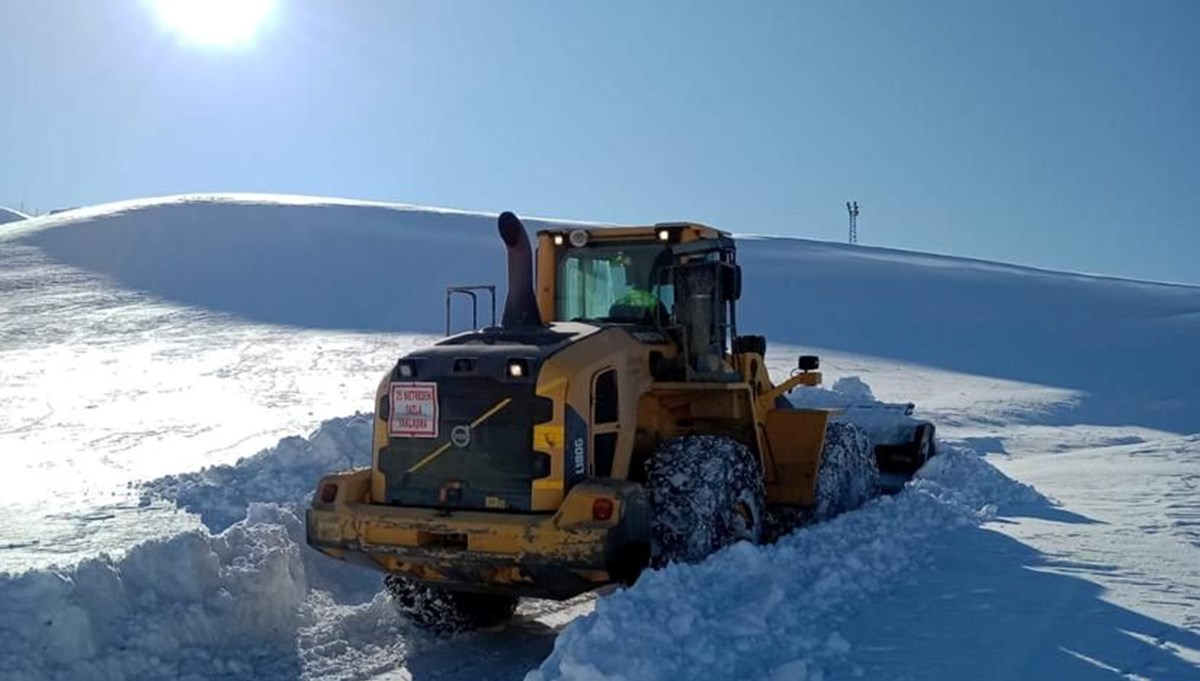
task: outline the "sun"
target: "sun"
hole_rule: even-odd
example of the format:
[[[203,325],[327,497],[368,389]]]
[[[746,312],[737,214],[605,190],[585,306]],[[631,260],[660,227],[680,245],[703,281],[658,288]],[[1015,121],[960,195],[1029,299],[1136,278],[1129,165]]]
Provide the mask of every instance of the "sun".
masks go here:
[[[273,13],[275,0],[150,0],[160,20],[165,27],[177,33],[183,40],[209,46],[233,46],[251,42]]]

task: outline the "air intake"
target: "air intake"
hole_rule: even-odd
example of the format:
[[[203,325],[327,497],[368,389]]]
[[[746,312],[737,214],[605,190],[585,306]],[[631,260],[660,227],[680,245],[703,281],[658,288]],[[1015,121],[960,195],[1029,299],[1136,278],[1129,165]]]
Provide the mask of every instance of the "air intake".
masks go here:
[[[515,214],[506,211],[498,217],[498,230],[506,246],[508,271],[507,293],[501,323],[504,328],[542,326],[534,290],[533,275],[533,258],[531,245],[523,223]]]

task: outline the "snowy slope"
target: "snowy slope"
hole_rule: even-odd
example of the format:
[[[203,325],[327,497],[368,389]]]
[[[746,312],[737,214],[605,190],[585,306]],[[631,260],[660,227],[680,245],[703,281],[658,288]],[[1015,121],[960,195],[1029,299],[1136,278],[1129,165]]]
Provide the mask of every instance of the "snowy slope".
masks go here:
[[[30,217],[18,211],[0,206],[0,224],[4,224],[28,219]]]
[[[408,631],[374,595],[377,576],[323,561],[303,547],[295,514],[319,472],[365,459],[365,411],[378,376],[399,354],[441,332],[445,284],[501,282],[503,260],[491,216],[381,204],[295,197],[196,196],[113,204],[10,225],[0,232],[0,462],[10,492],[0,504],[0,571],[31,571],[1,578],[0,678],[83,678],[518,678],[535,666],[544,678],[679,678],[705,668],[711,678],[965,677],[986,668],[985,678],[1107,678],[1112,668],[1132,678],[1199,679],[1200,645],[1196,464],[1200,456],[1200,289],[1037,270],[986,262],[795,239],[741,238],[739,255],[747,275],[742,330],[770,335],[772,371],[786,373],[798,352],[820,351],[828,377],[862,376],[881,400],[917,401],[956,452],[898,497],[760,551],[741,546],[697,568],[663,570],[592,608],[590,598],[566,606],[531,602],[522,621],[499,631],[474,634],[464,649]],[[943,640],[964,652],[937,655]]]

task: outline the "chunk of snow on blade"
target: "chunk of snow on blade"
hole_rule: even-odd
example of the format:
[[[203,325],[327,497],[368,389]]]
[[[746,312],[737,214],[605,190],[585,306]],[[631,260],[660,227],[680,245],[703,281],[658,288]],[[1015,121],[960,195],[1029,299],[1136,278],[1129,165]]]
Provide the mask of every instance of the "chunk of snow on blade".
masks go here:
[[[847,399],[852,403],[865,402],[874,402],[875,398],[871,389],[865,381],[856,376],[841,377],[831,386],[830,390],[841,395]]]

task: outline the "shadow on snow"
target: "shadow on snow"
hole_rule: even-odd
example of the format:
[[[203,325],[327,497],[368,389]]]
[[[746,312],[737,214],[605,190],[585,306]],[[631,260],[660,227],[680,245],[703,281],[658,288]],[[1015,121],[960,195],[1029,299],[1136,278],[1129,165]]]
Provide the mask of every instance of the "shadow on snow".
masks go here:
[[[854,645],[851,663],[873,678],[916,679],[929,678],[1107,680],[1123,674],[1130,678],[1200,680],[1200,668],[1176,652],[1181,647],[1200,652],[1200,635],[1122,607],[1103,598],[1106,590],[1085,575],[1115,571],[1116,567],[1061,562],[999,532],[981,527],[950,531],[932,548],[931,567],[889,595],[865,606],[839,628]]]

